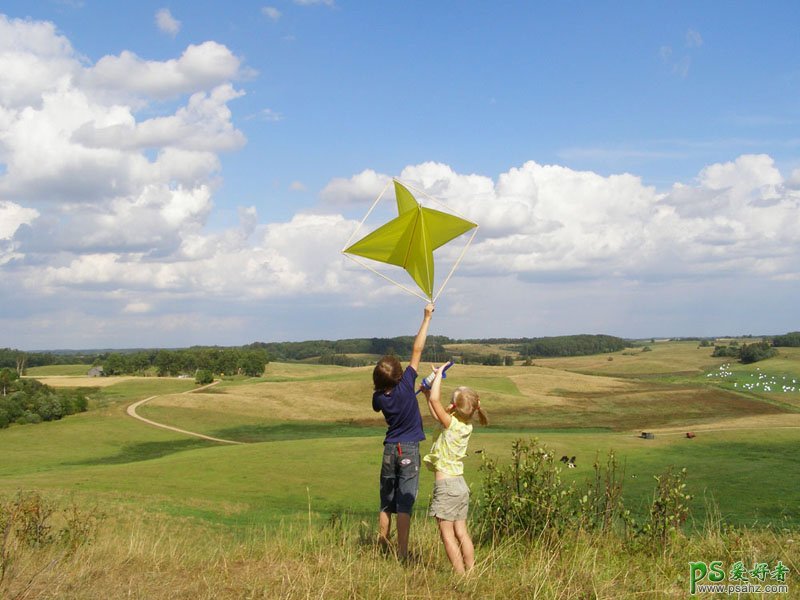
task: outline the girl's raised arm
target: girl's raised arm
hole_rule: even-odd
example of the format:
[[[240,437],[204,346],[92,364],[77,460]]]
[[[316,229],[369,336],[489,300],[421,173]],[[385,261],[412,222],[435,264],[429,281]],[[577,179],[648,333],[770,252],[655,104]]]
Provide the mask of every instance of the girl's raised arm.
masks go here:
[[[452,417],[441,404],[441,386],[443,371],[443,365],[438,368],[434,367],[435,377],[431,385],[430,392],[426,391],[426,396],[429,410],[433,418],[441,424],[444,428],[448,428],[451,422]]]

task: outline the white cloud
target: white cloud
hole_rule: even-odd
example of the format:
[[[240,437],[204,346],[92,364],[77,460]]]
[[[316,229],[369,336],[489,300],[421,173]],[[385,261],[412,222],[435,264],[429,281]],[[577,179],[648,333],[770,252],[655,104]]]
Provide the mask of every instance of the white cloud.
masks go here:
[[[58,34],[53,23],[14,19],[10,19],[0,13],[0,122],[8,118],[7,111],[22,107],[38,107],[43,93],[56,90],[63,86],[80,68],[79,58],[66,38]]]
[[[274,21],[279,20],[281,16],[281,12],[276,8],[272,6],[264,6],[261,10],[262,14],[266,17]]]
[[[181,22],[174,18],[169,9],[163,8],[157,11],[155,15],[155,22],[159,30],[174,37],[181,30]]]
[[[141,314],[151,312],[153,307],[150,303],[144,302],[130,302],[123,308],[122,312],[132,314]]]
[[[294,307],[332,297],[332,305],[373,306],[372,298],[402,295],[367,271],[343,259],[339,251],[356,227],[358,218],[385,188],[391,197],[390,176],[371,169],[329,181],[320,194],[320,205],[279,222],[263,222],[255,206],[237,207],[238,224],[220,228],[208,227],[221,170],[220,152],[238,149],[247,141],[234,126],[230,104],[243,94],[232,83],[241,73],[241,60],[215,41],[188,47],[179,58],[149,62],[128,51],[90,64],[49,23],[0,19],[0,264],[6,284],[0,291],[0,303],[18,307],[21,318],[2,321],[15,332],[54,330],[66,317],[112,330],[120,323],[133,337],[138,329],[154,336],[174,325],[177,331],[191,316],[255,339],[251,317],[214,318],[213,314],[262,309],[272,298]],[[493,175],[460,173],[444,163],[424,162],[402,168],[398,178],[481,225],[479,235],[448,290],[454,322],[466,324],[475,313],[502,306],[505,315],[547,286],[554,290],[543,313],[532,316],[522,310],[509,321],[516,327],[532,321],[545,328],[562,306],[580,313],[580,296],[588,289],[604,297],[608,314],[625,309],[614,304],[607,291],[612,287],[635,304],[639,288],[671,284],[689,296],[693,289],[711,290],[714,281],[747,280],[785,285],[800,279],[800,169],[785,177],[769,155],[745,155],[701,168],[695,180],[659,192],[631,173],[608,176],[530,161]],[[454,255],[454,244],[437,252],[437,270]],[[175,99],[168,114],[152,112],[168,96]],[[306,191],[303,182],[293,181],[289,190]],[[93,320],[89,306],[108,313]],[[331,306],[319,311],[330,324]],[[300,316],[304,326],[313,327],[312,317]],[[9,294],[18,294],[25,301],[8,302]]]
[[[4,240],[11,239],[19,227],[24,224],[30,224],[40,214],[37,210],[21,206],[12,202],[0,200],[0,240]]]
[[[337,177],[327,184],[320,194],[323,203],[336,207],[356,206],[373,202],[390,181],[391,177],[377,173],[370,168],[347,179]]]
[[[686,34],[686,45],[688,48],[699,47],[703,45],[703,40],[701,34],[693,29],[689,29]]]
[[[611,277],[634,281],[679,277],[712,277],[738,272],[777,278],[799,271],[791,259],[800,253],[800,242],[793,233],[800,224],[800,194],[787,187],[770,157],[763,155],[744,155],[732,162],[710,165],[701,171],[694,185],[677,184],[667,193],[659,193],[632,174],[605,176],[531,161],[499,175],[496,182],[485,176],[459,174],[441,163],[425,163],[405,168],[400,177],[481,225],[478,239],[463,263],[463,274],[507,273],[529,279],[598,280]],[[374,198],[378,185],[389,178],[369,170],[347,179],[335,179],[325,189],[322,196],[341,207]]]
[[[265,108],[258,114],[259,118],[265,121],[273,122],[277,122],[283,120],[283,115],[280,113],[269,108]]]
[[[294,3],[298,5],[305,6],[323,5],[331,7],[335,5],[334,0],[293,0]]]
[[[201,90],[207,90],[225,83],[240,76],[241,61],[224,45],[211,41],[206,41],[199,45],[189,45],[180,58],[163,61],[145,61],[132,52],[124,51],[118,56],[105,56],[82,75],[86,86],[105,93],[111,93],[115,91],[161,99]]]

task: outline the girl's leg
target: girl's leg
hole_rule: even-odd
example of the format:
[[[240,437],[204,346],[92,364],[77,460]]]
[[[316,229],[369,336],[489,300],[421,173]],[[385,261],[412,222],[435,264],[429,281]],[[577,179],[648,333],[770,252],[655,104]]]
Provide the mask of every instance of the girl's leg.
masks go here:
[[[461,549],[454,530],[454,522],[443,520],[437,517],[438,524],[441,538],[445,547],[446,553],[455,571],[460,574],[465,574],[464,560]]]
[[[474,566],[474,547],[470,536],[468,532],[465,519],[453,523],[455,535],[460,545],[460,549],[463,559],[466,571],[470,571]]]
[[[392,516],[390,512],[381,511],[379,514],[379,531],[378,542],[384,549],[388,549],[390,546],[390,532]]]

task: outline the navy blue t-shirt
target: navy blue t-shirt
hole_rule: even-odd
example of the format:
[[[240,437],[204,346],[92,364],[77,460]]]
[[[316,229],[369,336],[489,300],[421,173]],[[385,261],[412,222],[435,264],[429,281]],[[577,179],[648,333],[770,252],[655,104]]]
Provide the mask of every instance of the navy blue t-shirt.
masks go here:
[[[421,415],[414,390],[417,373],[410,365],[405,370],[399,383],[394,389],[386,393],[378,391],[374,393],[372,403],[374,411],[378,412],[382,411],[388,426],[384,443],[417,442],[425,439]]]

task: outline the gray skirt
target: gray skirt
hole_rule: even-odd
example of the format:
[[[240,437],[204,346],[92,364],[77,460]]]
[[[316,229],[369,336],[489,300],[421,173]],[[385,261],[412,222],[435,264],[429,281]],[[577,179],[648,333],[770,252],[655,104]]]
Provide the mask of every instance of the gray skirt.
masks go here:
[[[428,514],[446,521],[462,521],[467,519],[470,491],[463,477],[459,476],[445,479],[436,480],[434,484],[433,495]]]

